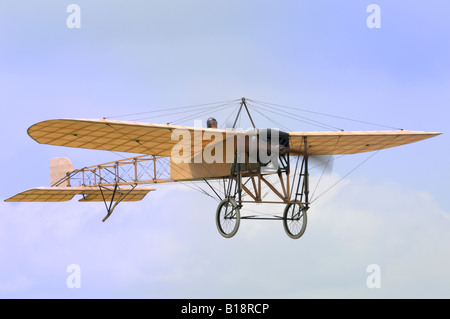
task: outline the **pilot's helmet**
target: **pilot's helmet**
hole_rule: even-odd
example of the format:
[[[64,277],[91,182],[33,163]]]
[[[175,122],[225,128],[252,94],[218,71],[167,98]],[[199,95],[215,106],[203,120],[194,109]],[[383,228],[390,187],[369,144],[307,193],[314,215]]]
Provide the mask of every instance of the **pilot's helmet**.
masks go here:
[[[207,128],[211,128],[214,123],[217,128],[217,122],[215,118],[211,117],[209,119],[208,117],[207,124]]]

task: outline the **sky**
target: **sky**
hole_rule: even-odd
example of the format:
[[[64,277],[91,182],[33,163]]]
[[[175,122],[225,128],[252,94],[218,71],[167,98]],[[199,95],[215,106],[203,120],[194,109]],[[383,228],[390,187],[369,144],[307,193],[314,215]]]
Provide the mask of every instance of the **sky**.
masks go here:
[[[0,298],[450,298],[450,202],[447,194],[450,184],[448,123],[450,95],[449,1],[318,0],[310,1],[114,1],[0,1],[0,102],[3,118],[0,137],[2,177],[0,193],[4,200],[26,189],[49,185],[49,162],[52,157],[69,157],[76,168],[112,161],[131,154],[69,148],[38,144],[27,135],[27,128],[42,120],[64,118],[93,118],[135,119],[124,115],[245,98],[291,107],[290,112],[348,130],[379,130],[395,128],[444,133],[431,139],[379,152],[336,158],[331,174],[312,172],[311,181],[317,196],[309,211],[306,233],[298,240],[289,239],[279,221],[243,221],[237,234],[231,239],[222,238],[215,227],[216,201],[183,184],[160,184],[140,202],[121,203],[106,222],[101,221],[106,213],[103,203],[80,203],[76,200],[60,203],[0,203]],[[257,126],[272,127],[267,116],[295,131],[322,130],[292,117],[254,114]],[[67,21],[73,11],[66,12],[70,3],[80,7],[80,28],[70,28]],[[380,28],[370,28],[368,5],[378,4]],[[199,121],[215,115],[220,125],[228,120],[225,113],[211,107],[211,114],[201,114]],[[174,118],[154,118],[147,112],[145,122],[166,123]],[[373,288],[369,283],[375,274],[379,285]],[[264,212],[283,208],[258,206]],[[77,287],[69,284],[76,274]],[[370,266],[377,265],[378,273],[372,273]],[[339,117],[321,116],[305,110]],[[194,126],[194,118],[183,124]]]

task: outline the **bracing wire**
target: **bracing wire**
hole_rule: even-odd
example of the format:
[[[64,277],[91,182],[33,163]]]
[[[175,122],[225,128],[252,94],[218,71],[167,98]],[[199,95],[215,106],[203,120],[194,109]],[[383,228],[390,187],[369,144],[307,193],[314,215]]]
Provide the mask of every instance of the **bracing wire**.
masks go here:
[[[182,123],[182,122],[190,120],[195,119],[200,116],[201,116],[212,113],[211,112],[211,108],[207,108],[207,109],[185,117],[169,122],[169,124],[175,124]],[[223,104],[216,106],[215,107],[214,111],[217,112],[227,109],[235,105],[233,104],[226,103],[228,104]]]
[[[279,127],[285,129],[283,130],[291,131],[291,130],[282,124],[267,116],[257,108],[255,108],[251,105],[248,105],[250,109],[251,109],[267,119],[278,126]]]
[[[293,107],[250,99],[246,99],[248,108],[260,115],[284,130],[292,131],[279,121],[273,118],[278,116],[327,129],[343,131],[341,128],[311,119],[293,112],[301,112],[361,123],[371,125],[393,129],[399,129],[391,126],[382,125],[354,119]],[[222,122],[221,128],[236,111],[239,107],[240,98],[235,100],[225,101],[179,107],[169,108],[145,112],[133,113],[104,117],[105,119],[109,119],[123,117],[134,117],[138,120],[144,120],[150,118],[156,118],[166,116],[177,117],[169,122],[170,124],[181,123],[212,112],[219,112],[233,108],[226,120]],[[377,151],[346,174],[321,194],[314,198],[318,185],[317,184],[311,197],[312,197],[311,203],[315,201],[322,196],[349,175],[379,152]],[[185,185],[211,197],[217,200],[218,199],[207,192],[194,182],[188,181],[190,185],[185,182],[181,182]],[[167,172],[170,165],[167,160],[165,167],[159,169]],[[208,186],[215,192],[220,190],[213,188],[209,182]],[[324,171],[331,160],[336,159],[329,159],[325,166]],[[243,114],[238,114],[240,120]],[[140,116],[145,115],[145,117]]]
[[[142,115],[147,114],[153,114],[163,112],[172,111],[176,110],[187,109],[191,110],[196,108],[199,107],[208,107],[208,108],[217,104],[233,103],[240,100],[233,100],[229,101],[225,101],[209,103],[192,105],[186,106],[181,107],[167,108],[156,110],[143,112],[135,113],[131,113],[119,115],[104,117],[104,119],[108,119],[117,118],[121,117],[121,118],[125,117]],[[177,113],[172,113],[175,114]]]
[[[276,106],[288,109],[314,114],[340,119],[356,122],[364,124],[370,125],[398,130],[402,130],[401,128],[385,125],[360,120],[348,118],[349,117],[344,117],[320,112],[303,109],[294,107],[288,106],[272,103],[255,100],[248,100],[251,101],[264,105],[269,106]]]
[[[254,106],[252,107],[258,108],[263,111],[272,113],[278,115],[288,117],[307,124],[312,125],[318,126],[327,129],[342,131],[343,129],[333,126],[317,121],[310,119],[291,112],[284,111],[277,109],[274,110],[270,108],[264,107],[260,105],[250,104]]]
[[[360,163],[343,176],[337,181],[319,195],[313,199],[310,200],[311,205],[314,202],[329,191],[333,188],[348,176],[360,167],[378,153],[381,150],[376,150],[378,151],[373,152],[370,156],[365,159]]]

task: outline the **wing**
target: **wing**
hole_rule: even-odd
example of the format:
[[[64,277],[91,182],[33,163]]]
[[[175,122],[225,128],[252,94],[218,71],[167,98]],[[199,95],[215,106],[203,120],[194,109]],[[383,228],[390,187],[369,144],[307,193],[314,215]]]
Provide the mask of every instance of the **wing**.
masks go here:
[[[206,132],[216,135],[223,135],[219,142],[235,141],[230,136],[246,133],[243,131],[236,131],[178,126],[163,124],[157,124],[107,120],[69,119],[43,121],[32,126],[28,130],[28,134],[39,143],[80,148],[116,151],[162,156],[171,156],[173,147],[178,144],[181,138],[190,144],[190,156],[194,156],[196,151],[201,151],[208,146],[213,147],[216,143],[201,137]],[[309,155],[322,155],[353,154],[372,151],[394,147],[419,141],[441,134],[432,132],[398,130],[400,131],[341,131],[319,132],[289,132],[291,147],[303,150],[303,140],[307,138],[308,151]],[[201,141],[201,146],[197,146],[197,141]]]
[[[39,143],[80,148],[136,153],[159,156],[170,156],[172,149],[179,141],[180,134],[189,135],[191,139],[191,145],[194,146],[194,138],[197,132],[213,131],[216,134],[221,133],[226,134],[225,130],[212,129],[170,125],[166,124],[156,124],[132,122],[125,121],[77,119],[60,119],[45,121],[35,124],[28,129],[28,135]],[[211,141],[205,140],[201,143],[204,147]],[[173,136],[173,132],[178,133]]]
[[[113,189],[101,189],[97,187],[85,187],[82,186],[78,187],[39,187],[22,192],[4,201],[9,202],[56,202],[69,201],[76,195],[83,195],[83,198],[78,201],[109,201],[114,196],[122,201],[137,201],[141,200],[146,196],[148,192],[156,190],[155,188],[149,187],[141,187],[132,189],[128,187],[122,188],[114,194]]]
[[[327,155],[350,154],[354,154],[384,149],[420,141],[441,134],[434,132],[412,131],[398,130],[400,131],[342,131],[320,132],[290,132],[290,144],[291,148],[303,150],[305,145],[303,143],[306,137],[307,145],[307,151],[309,155]]]

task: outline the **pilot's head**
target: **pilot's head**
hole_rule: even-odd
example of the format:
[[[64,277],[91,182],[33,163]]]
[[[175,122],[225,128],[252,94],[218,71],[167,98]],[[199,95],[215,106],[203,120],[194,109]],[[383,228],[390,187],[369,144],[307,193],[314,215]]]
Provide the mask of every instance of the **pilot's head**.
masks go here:
[[[207,124],[207,128],[217,128],[217,122],[215,118],[211,117],[209,119],[208,117]]]

